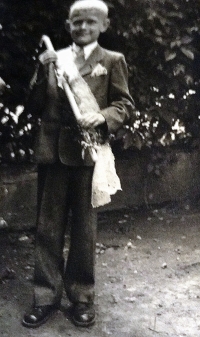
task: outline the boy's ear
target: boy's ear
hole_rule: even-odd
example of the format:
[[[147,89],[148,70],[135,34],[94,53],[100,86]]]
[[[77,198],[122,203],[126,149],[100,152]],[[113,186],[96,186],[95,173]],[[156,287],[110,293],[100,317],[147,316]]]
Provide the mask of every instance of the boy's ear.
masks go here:
[[[65,29],[68,31],[66,32],[70,32],[70,21],[67,19],[65,22]]]
[[[101,30],[100,28],[101,33],[107,32],[106,31],[108,28],[110,24],[110,19],[109,18],[105,18],[103,22],[102,23]]]

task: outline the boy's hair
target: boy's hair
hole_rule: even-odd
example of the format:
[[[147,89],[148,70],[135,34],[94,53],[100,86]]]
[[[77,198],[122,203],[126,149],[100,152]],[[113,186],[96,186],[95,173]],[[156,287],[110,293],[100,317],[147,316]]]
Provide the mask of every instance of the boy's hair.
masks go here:
[[[108,7],[106,3],[104,1],[100,0],[76,0],[71,6],[69,12],[69,18],[71,18],[74,12],[77,11],[82,10],[93,9],[97,10],[101,12],[106,16],[108,16]]]

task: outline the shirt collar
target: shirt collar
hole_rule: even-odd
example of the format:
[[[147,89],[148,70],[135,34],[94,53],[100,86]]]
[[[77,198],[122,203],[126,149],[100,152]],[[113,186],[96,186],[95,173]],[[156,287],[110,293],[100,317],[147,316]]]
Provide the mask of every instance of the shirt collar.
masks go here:
[[[83,47],[84,54],[85,60],[87,60],[95,48],[97,47],[98,43],[96,40],[95,42],[93,42]],[[74,42],[72,46],[72,50],[74,53],[78,53],[80,51],[81,47],[77,46]]]

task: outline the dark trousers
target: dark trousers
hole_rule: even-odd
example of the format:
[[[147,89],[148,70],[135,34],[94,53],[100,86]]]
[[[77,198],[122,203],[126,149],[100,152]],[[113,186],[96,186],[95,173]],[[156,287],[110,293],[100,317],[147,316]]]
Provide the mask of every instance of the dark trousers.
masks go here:
[[[41,165],[38,169],[38,205],[37,226],[35,256],[34,298],[35,305],[44,305],[59,304],[62,296],[63,284],[70,301],[74,303],[83,302],[94,302],[94,275],[96,232],[96,212],[91,205],[91,187],[93,167],[71,167],[58,163],[49,165]],[[71,220],[70,246],[66,264],[63,258],[64,238],[69,216],[69,211],[71,211]]]

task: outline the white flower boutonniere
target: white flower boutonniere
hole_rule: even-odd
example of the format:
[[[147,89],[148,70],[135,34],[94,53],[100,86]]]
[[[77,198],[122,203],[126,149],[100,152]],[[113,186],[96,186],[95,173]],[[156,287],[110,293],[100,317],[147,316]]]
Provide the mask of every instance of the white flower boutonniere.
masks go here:
[[[103,75],[107,75],[107,69],[104,67],[99,63],[94,67],[94,68],[91,74],[91,77],[94,77]]]

